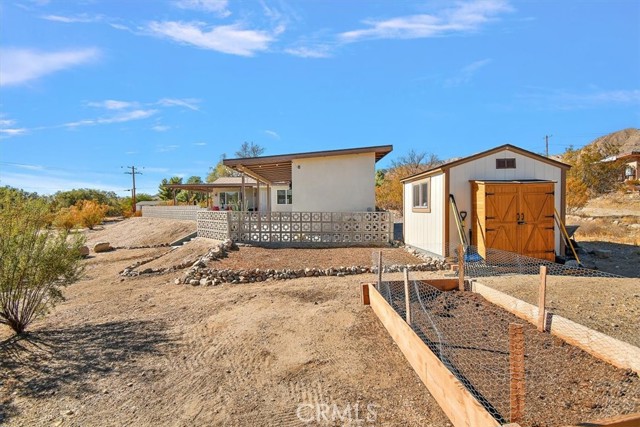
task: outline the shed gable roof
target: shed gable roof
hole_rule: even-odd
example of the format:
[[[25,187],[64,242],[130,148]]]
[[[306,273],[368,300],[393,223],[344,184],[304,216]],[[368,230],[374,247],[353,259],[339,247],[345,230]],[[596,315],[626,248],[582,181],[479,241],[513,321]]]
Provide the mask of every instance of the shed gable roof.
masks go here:
[[[429,176],[439,172],[443,172],[454,167],[473,161],[477,159],[495,154],[504,151],[510,151],[563,169],[569,169],[571,166],[562,162],[545,157],[535,153],[510,144],[505,144],[479,153],[442,164],[434,168],[408,176],[402,179],[401,182],[407,182],[414,181],[423,177]]]

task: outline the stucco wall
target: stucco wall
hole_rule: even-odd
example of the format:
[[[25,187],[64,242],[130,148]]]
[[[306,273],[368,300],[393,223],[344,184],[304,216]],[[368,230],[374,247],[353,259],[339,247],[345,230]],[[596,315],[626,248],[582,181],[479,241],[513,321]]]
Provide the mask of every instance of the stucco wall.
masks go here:
[[[271,188],[271,212],[291,212],[293,204],[277,204],[277,190],[288,190],[290,186],[286,185],[272,185]],[[295,202],[295,194],[293,197],[294,204]]]
[[[336,212],[365,211],[375,209],[375,153],[362,153],[364,154],[334,156],[294,160],[292,166],[293,211],[308,212],[317,212],[321,211]]]
[[[444,221],[444,206],[442,201],[444,197],[444,175],[442,173],[431,177],[430,192],[430,201],[431,207],[430,212],[413,212],[412,205],[412,186],[427,181],[426,179],[404,184],[404,192],[405,196],[403,200],[405,243],[414,247],[442,256],[442,252],[444,235],[442,228]]]

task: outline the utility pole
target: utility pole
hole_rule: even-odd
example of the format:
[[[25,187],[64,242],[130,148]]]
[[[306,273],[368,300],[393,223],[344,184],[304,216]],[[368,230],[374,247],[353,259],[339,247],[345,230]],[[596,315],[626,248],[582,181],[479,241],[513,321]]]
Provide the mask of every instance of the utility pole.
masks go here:
[[[546,156],[548,159],[549,155],[549,138],[550,138],[554,135],[545,135],[545,144],[546,148],[545,153],[546,151]]]
[[[138,174],[142,174],[141,172],[137,171],[135,166],[126,166],[127,169],[131,169],[131,171],[126,171],[123,173],[132,175],[132,210],[135,214],[136,210],[136,192],[135,175]],[[126,167],[122,167],[120,168],[124,168]]]

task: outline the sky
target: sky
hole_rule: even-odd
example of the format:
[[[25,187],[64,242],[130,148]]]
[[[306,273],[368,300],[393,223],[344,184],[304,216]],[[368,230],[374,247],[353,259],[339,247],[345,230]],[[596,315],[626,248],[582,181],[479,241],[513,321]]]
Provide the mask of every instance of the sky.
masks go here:
[[[224,153],[230,158],[245,140],[265,147],[265,155],[392,144],[395,150],[377,165],[382,168],[412,149],[446,159],[470,155],[507,142],[538,153],[545,153],[545,135],[549,135],[549,153],[561,153],[569,146],[580,147],[607,133],[640,125],[640,0],[573,1],[445,0],[241,0],[1,0],[0,5],[0,186],[8,185],[44,194],[75,188],[96,188],[127,196],[131,183],[126,167],[135,166],[142,174],[136,176],[137,191],[155,194],[162,178],[205,176]]]

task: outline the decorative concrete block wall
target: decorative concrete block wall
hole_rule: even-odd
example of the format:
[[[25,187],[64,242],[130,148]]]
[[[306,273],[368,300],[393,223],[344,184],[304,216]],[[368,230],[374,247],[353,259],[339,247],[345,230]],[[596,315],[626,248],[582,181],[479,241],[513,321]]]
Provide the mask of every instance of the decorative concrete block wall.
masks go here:
[[[207,211],[199,206],[142,206],[141,210],[143,217],[149,217],[196,221],[197,219],[197,213],[200,211]]]

